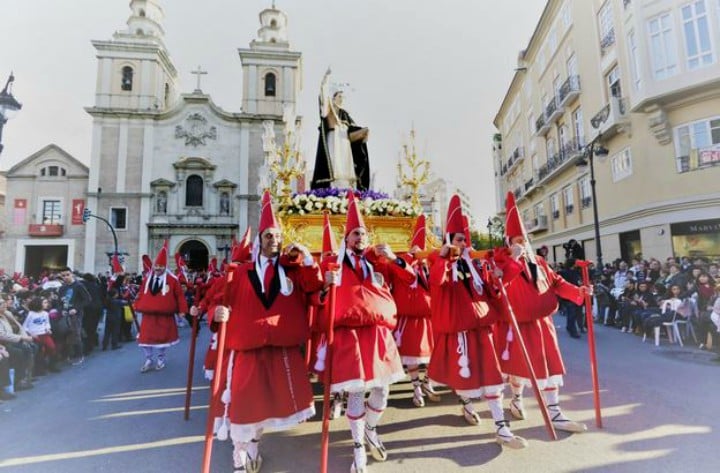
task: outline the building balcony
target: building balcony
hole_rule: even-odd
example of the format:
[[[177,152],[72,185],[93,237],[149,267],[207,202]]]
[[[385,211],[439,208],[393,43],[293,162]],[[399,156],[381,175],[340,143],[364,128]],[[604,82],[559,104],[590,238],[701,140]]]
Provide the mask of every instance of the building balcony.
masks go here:
[[[513,192],[514,196],[517,201],[518,198],[519,200],[522,195],[522,189],[523,188],[519,187],[513,190]]]
[[[565,149],[561,149],[560,151],[549,158],[547,162],[538,169],[536,179],[536,185],[539,186],[550,180],[554,176],[574,165],[575,160],[573,158],[578,157],[578,152],[569,152]]]
[[[512,153],[508,160],[507,165],[507,172],[511,172],[516,166],[524,157],[524,152],[522,147],[517,147]]]
[[[64,232],[64,226],[60,224],[30,224],[28,227],[28,235],[32,237],[56,237],[63,236]]]
[[[614,28],[611,28],[601,39],[600,43],[601,55],[605,55],[608,51],[615,43],[615,33]]]
[[[526,194],[527,193],[533,188],[534,188],[534,178],[530,178],[529,180],[525,182],[524,186],[524,190]]]
[[[560,107],[565,107],[571,103],[579,96],[581,91],[580,87],[580,83],[579,76],[573,75],[567,78],[560,88],[559,93],[558,99]]]
[[[525,225],[527,229],[528,233],[535,233],[548,230],[548,220],[546,216],[543,215],[533,219]]]
[[[574,205],[570,204],[565,206],[565,214],[568,215],[572,214],[574,210]]]
[[[624,129],[629,126],[630,122],[629,117],[629,111],[626,100],[621,97],[611,97],[610,102],[601,109],[596,115],[591,118],[591,124],[598,132],[602,134],[604,139],[608,139],[614,136]]]
[[[549,132],[551,127],[551,123],[548,123],[544,116],[540,116],[536,121],[535,125],[536,127],[536,135],[541,136],[545,136]]]
[[[592,203],[592,198],[590,197],[583,197],[581,201],[582,208],[585,209],[590,207]]]
[[[585,142],[584,138],[574,138],[562,144],[561,153],[569,159],[571,160],[580,156],[584,154],[585,150]]]
[[[545,116],[547,121],[549,125],[555,122],[561,118],[563,114],[563,109],[560,107],[558,107],[558,102],[556,98],[557,97],[553,97],[547,105],[545,109]]]

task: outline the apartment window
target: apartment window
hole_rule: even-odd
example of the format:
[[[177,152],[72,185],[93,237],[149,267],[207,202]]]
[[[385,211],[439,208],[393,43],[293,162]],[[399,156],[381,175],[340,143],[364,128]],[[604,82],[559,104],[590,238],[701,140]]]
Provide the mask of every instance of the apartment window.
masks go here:
[[[632,175],[632,160],[630,147],[628,147],[613,156],[610,161],[611,171],[613,182],[618,182]]]
[[[558,45],[557,35],[555,30],[554,29],[549,33],[548,38],[548,46],[550,55],[552,56],[556,50]]]
[[[541,166],[539,158],[537,155],[533,155],[531,161],[532,161],[533,173],[533,174],[537,173]]]
[[[573,53],[568,59],[566,63],[568,76],[569,77],[577,76],[578,75],[577,68],[577,60],[575,54]]]
[[[571,12],[569,2],[566,2],[563,6],[561,10],[560,16],[561,16],[563,24],[565,27],[569,27],[571,25],[572,21]]]
[[[124,91],[131,91],[133,86],[133,77],[134,73],[133,68],[129,66],[122,67],[121,89]]]
[[[590,181],[588,176],[582,178],[579,182],[580,191],[582,208],[587,208],[591,205],[592,201],[592,197]]]
[[[565,206],[565,211],[566,215],[572,214],[574,210],[574,195],[572,186],[566,186],[562,191],[564,204]]]
[[[186,206],[194,206],[199,207],[203,206],[203,180],[199,175],[193,175],[189,176],[186,182]]]
[[[683,31],[684,35],[688,69],[692,70],[704,66],[712,64],[714,61],[705,0],[697,0],[681,8],[683,23]]]
[[[546,66],[546,60],[544,50],[541,49],[538,54],[537,61],[538,64],[540,69],[540,72],[544,71],[544,70]]]
[[[61,205],[62,205],[60,200],[43,200],[42,205],[42,224],[49,225],[56,225],[61,223]]]
[[[650,39],[651,60],[655,79],[660,80],[673,76],[678,72],[677,63],[677,56],[672,25],[672,19],[670,13],[665,13],[654,18],[648,21],[648,28]]]
[[[550,200],[552,215],[553,219],[558,219],[560,215],[559,206],[559,197],[557,193],[555,193],[550,196]]]
[[[613,14],[612,9],[612,5],[610,1],[606,1],[598,13],[598,18],[600,30],[600,42],[601,50],[603,53],[611,46],[615,43],[615,36],[612,16]]]
[[[566,124],[561,124],[558,128],[559,141],[560,147],[561,152],[567,152],[570,144],[570,138]]]
[[[111,207],[110,212],[110,221],[113,227],[117,230],[127,230],[127,207]]]
[[[720,116],[683,125],[675,128],[675,137],[676,155],[678,158],[678,172],[683,172],[700,167],[717,164],[716,163],[711,152],[706,158],[704,154],[700,154],[697,152],[714,148],[720,147]],[[690,158],[691,155],[698,155],[692,158],[692,166]]]
[[[636,37],[634,31],[630,31],[628,34],[628,48],[630,56],[629,60],[630,64],[631,76],[633,83],[633,91],[639,91],[641,87],[641,78],[638,49]]]
[[[584,128],[582,107],[579,107],[573,111],[572,116],[574,131],[577,144],[579,148],[585,145]]]
[[[554,138],[548,138],[546,144],[547,161],[549,162],[555,158],[556,152],[556,147]]]
[[[522,218],[523,222],[527,225],[528,224],[526,223],[531,221],[530,214],[530,209],[524,209],[522,213]]]
[[[618,66],[614,66],[608,74],[607,77],[608,88],[610,97],[614,97],[618,98],[622,97],[621,83],[620,79],[620,75]]]
[[[539,203],[535,205],[533,209],[534,215],[535,218],[540,219],[540,218],[545,216],[545,212],[543,203]]]
[[[558,101],[557,97],[559,97],[560,93],[560,89],[562,85],[561,77],[558,75],[554,77],[553,82],[553,92],[556,98]]]

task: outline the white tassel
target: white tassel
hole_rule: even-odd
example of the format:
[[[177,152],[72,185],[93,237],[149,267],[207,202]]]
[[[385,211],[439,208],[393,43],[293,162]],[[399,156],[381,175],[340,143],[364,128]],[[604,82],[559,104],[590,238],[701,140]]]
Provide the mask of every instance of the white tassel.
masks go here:
[[[501,359],[504,361],[508,361],[510,357],[509,351],[507,347],[506,347],[503,352],[501,356]]]
[[[509,349],[510,343],[514,340],[514,336],[512,328],[510,327],[507,332],[506,337],[506,342],[507,342],[504,350],[500,358],[504,361],[508,361],[510,357]]]
[[[507,333],[506,338],[507,342],[512,342],[514,338],[512,328],[509,328]]]
[[[228,439],[229,435],[229,431],[226,420],[224,417],[221,421],[222,422],[220,426],[217,430],[217,439],[221,441],[224,441]]]
[[[470,377],[469,360],[467,353],[467,343],[466,332],[459,332],[458,335],[458,352],[460,356],[458,360],[458,364],[460,367],[459,373],[461,377],[466,379]]]
[[[325,369],[325,364],[327,348],[325,341],[317,348],[317,358],[316,362],[314,366],[315,371],[319,372],[323,372]]]
[[[227,405],[228,404],[231,402],[231,393],[230,389],[225,389],[222,394],[221,397],[221,401],[222,403]]]

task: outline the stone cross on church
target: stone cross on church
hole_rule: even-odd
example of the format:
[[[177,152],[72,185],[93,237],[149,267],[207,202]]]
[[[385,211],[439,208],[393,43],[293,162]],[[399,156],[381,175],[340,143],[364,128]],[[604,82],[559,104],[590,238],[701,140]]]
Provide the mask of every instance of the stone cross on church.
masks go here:
[[[191,75],[192,74],[197,76],[197,84],[196,88],[194,92],[201,92],[201,81],[202,75],[207,75],[208,73],[207,71],[203,71],[199,65],[198,66],[197,70],[191,71]]]

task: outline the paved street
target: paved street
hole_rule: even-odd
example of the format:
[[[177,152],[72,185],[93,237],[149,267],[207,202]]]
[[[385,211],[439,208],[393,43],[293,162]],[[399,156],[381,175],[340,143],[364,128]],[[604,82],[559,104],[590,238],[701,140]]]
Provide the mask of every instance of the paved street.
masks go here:
[[[479,428],[466,425],[459,414],[459,406],[449,393],[441,403],[418,409],[411,406],[409,382],[395,385],[380,431],[391,456],[385,464],[370,463],[371,472],[470,472],[484,469],[543,472],[645,472],[712,471],[718,460],[720,405],[717,398],[720,363],[711,362],[713,355],[691,349],[643,344],[639,338],[613,329],[597,327],[605,429],[595,429],[586,343],[570,339],[561,329],[561,340],[569,373],[561,401],[570,417],[587,422],[591,431],[581,435],[559,434],[559,441],[549,441],[532,396],[527,399],[531,419],[513,424],[513,430],[531,441],[525,451],[504,451],[493,442],[493,425],[482,403],[477,404],[484,421]],[[182,343],[171,350],[167,370],[140,375],[140,350],[129,344],[121,350],[94,354],[81,367],[68,367],[60,374],[39,379],[34,390],[21,392],[17,399],[0,405],[0,471],[23,473],[74,472],[199,472],[208,391],[198,368],[190,422],[182,420],[182,412],[189,329],[181,329]],[[318,471],[320,417],[292,431],[267,434],[264,439],[265,472],[313,472]],[[351,448],[346,420],[333,420],[329,472],[349,471]],[[213,472],[232,472],[230,443],[214,445]],[[199,346],[205,347],[208,332],[204,329]]]

